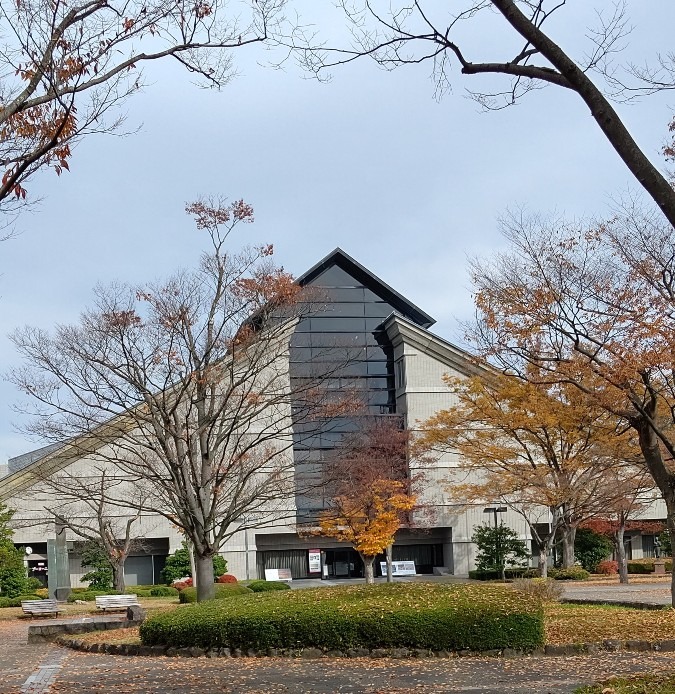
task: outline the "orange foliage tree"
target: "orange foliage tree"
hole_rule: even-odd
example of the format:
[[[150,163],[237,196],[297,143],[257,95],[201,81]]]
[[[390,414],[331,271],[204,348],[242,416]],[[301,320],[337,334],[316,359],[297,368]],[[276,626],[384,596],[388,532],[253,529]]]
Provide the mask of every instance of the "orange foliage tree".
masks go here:
[[[510,250],[488,261],[476,261],[473,266],[479,316],[474,336],[486,357],[505,367],[524,373],[524,364],[535,364],[539,381],[566,382],[581,390],[593,404],[620,418],[636,435],[647,468],[666,503],[668,531],[675,533],[675,365],[673,347],[675,340],[675,240],[673,229],[655,209],[643,209],[633,201],[626,203],[608,223],[570,223],[563,220],[511,215],[504,223],[504,232],[511,245]]]
[[[324,466],[324,486],[328,493],[327,510],[321,513],[319,520],[320,533],[351,544],[361,557],[367,584],[374,581],[373,560],[393,544],[396,532],[417,504],[412,488],[418,477],[411,476],[408,467],[408,447],[409,433],[400,426],[399,419],[394,417],[378,418],[365,417],[357,431],[345,437],[343,444]]]
[[[0,106],[0,202],[4,211],[15,210],[27,199],[26,182],[39,168],[50,167],[58,174],[68,169],[74,143],[89,133],[116,131],[123,119],[119,114],[119,105],[143,86],[142,65],[159,59],[172,58],[208,86],[221,87],[232,77],[232,50],[267,40],[279,25],[285,0],[256,0],[228,15],[226,3],[201,0],[194,2],[183,0],[83,0],[74,3],[63,0],[19,0],[3,3],[0,8],[1,47]]]
[[[324,419],[340,411],[334,392],[323,387],[330,370],[291,382],[288,375],[289,343],[296,322],[315,309],[313,298],[272,262],[272,246],[262,245],[229,252],[226,245],[233,228],[253,220],[253,209],[241,200],[230,204],[203,201],[187,206],[200,228],[211,237],[211,251],[204,254],[198,269],[180,272],[167,280],[138,286],[118,285],[98,290],[96,305],[84,313],[78,325],[58,326],[53,333],[29,327],[15,332],[13,339],[24,359],[24,366],[14,370],[13,381],[28,398],[24,408],[35,415],[27,429],[41,438],[63,443],[55,458],[85,457],[89,463],[112,468],[129,484],[110,488],[106,503],[128,508],[134,501],[128,488],[144,491],[144,512],[161,514],[183,531],[194,550],[198,600],[209,598],[213,593],[213,557],[234,533],[275,523],[295,515],[287,502],[295,488],[292,423],[299,424],[310,438]]]
[[[431,450],[456,453],[459,464],[447,489],[455,499],[471,503],[499,501],[521,514],[531,528],[533,538],[539,549],[539,566],[541,575],[546,577],[548,559],[558,535],[562,537],[564,568],[574,565],[574,538],[579,524],[599,513],[615,500],[616,489],[605,482],[608,471],[623,467],[623,474],[632,467],[628,461],[635,453],[628,433],[617,435],[617,418],[601,408],[590,406],[587,398],[575,388],[566,384],[539,386],[515,376],[490,372],[487,368],[484,374],[466,379],[445,378],[458,402],[453,408],[440,411],[424,423],[418,445]],[[544,524],[549,532],[540,530]]]

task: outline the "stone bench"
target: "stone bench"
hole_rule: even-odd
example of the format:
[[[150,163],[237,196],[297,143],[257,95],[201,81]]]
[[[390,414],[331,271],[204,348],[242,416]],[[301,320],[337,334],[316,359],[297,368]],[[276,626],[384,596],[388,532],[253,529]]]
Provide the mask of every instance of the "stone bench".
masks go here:
[[[104,612],[118,610],[125,610],[129,607],[139,605],[136,594],[125,594],[123,595],[110,595],[96,596],[95,599],[96,607]]]
[[[27,600],[21,601],[22,612],[31,616],[31,618],[35,616],[47,616],[52,615],[57,616],[61,611],[56,600],[50,599],[43,600]]]

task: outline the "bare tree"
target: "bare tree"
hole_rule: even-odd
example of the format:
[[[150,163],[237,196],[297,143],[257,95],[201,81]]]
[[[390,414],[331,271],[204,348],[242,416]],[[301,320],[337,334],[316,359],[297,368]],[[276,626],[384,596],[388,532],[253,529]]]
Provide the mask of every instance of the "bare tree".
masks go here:
[[[501,75],[510,79],[508,86],[494,91],[469,91],[470,95],[486,109],[499,109],[513,104],[528,91],[551,85],[574,92],[584,101],[596,123],[636,179],[657,204],[671,224],[675,225],[675,193],[662,173],[651,163],[630,134],[610,101],[611,97],[629,99],[641,94],[675,88],[675,58],[672,54],[659,59],[658,68],[653,70],[628,66],[625,80],[612,64],[613,55],[621,50],[629,30],[625,2],[617,0],[608,12],[598,11],[598,25],[588,29],[589,49],[581,59],[571,58],[547,31],[552,16],[565,11],[566,0],[469,0],[453,4],[452,10],[424,0],[397,0],[390,2],[375,0],[339,0],[351,28],[353,43],[351,48],[336,48],[316,43],[316,37],[297,30],[289,42],[309,70],[321,75],[329,68],[368,56],[387,69],[427,62],[433,63],[433,74],[439,93],[450,86],[450,70],[456,66],[464,76]],[[496,59],[491,56],[494,32],[501,30],[493,23],[481,32],[480,17],[496,15],[503,35],[514,44],[513,52]],[[636,78],[632,87],[627,81]]]
[[[105,554],[112,568],[113,588],[124,593],[125,586],[124,565],[130,553],[143,547],[140,532],[147,532],[148,527],[139,528],[144,506],[143,489],[133,484],[110,465],[106,466],[99,464],[90,466],[85,470],[72,471],[67,468],[50,474],[39,474],[39,482],[30,489],[30,496],[40,495],[46,498],[44,509],[58,524],[64,526],[81,539],[96,544]]]
[[[227,0],[83,0],[73,3],[62,0],[22,0],[1,4],[0,10],[0,210],[16,212],[27,198],[26,182],[39,168],[50,167],[58,174],[68,169],[73,145],[89,133],[117,131],[122,121],[119,107],[143,86],[142,65],[152,61],[171,57],[207,86],[221,88],[232,76],[232,50],[266,41],[282,23],[285,0],[251,0],[229,10]]]
[[[315,309],[314,300],[271,261],[272,247],[263,245],[228,254],[224,244],[231,230],[240,223],[252,221],[252,208],[241,201],[229,205],[197,203],[188,207],[199,228],[209,233],[214,251],[203,255],[199,270],[182,272],[167,281],[136,287],[121,285],[98,290],[96,307],[84,313],[78,325],[57,327],[55,334],[27,327],[12,336],[26,364],[12,373],[12,381],[32,399],[34,420],[28,429],[44,438],[65,441],[64,450],[89,460],[111,463],[143,492],[145,511],[163,515],[181,529],[194,549],[199,600],[213,596],[213,557],[235,532],[264,526],[294,516],[294,423],[308,437],[344,409],[342,395],[322,386],[331,373],[327,366],[294,379],[289,378],[289,339],[298,320]]]

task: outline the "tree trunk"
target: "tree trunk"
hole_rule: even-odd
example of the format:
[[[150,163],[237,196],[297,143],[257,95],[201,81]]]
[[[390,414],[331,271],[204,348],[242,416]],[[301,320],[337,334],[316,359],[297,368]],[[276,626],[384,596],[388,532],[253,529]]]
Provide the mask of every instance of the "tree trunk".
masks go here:
[[[364,573],[366,584],[374,584],[374,566],[373,566],[375,557],[366,555],[360,554],[364,567]]]
[[[561,528],[562,534],[563,551],[562,556],[562,568],[566,569],[574,567],[575,563],[574,545],[576,533],[576,526],[564,526]]]
[[[626,554],[624,542],[624,526],[620,526],[617,530],[615,536],[615,542],[619,575],[621,584],[628,584],[628,576]]]
[[[113,577],[113,588],[117,591],[124,593],[126,587],[125,583],[124,568],[125,560],[123,559],[118,562],[111,562],[112,571]]]
[[[675,539],[675,495],[671,489],[671,493],[666,501],[667,513],[667,527],[671,538]],[[675,571],[671,570],[671,605],[675,608]],[[675,567],[675,541],[671,540],[671,558],[673,563],[672,566]]]
[[[393,582],[393,570],[392,563],[393,545],[389,544],[386,549],[386,557],[387,579],[387,583]]]
[[[197,588],[198,582],[197,573],[195,559],[195,555],[193,546],[189,539],[186,543],[190,560],[191,570],[191,576],[193,580],[193,586]]]
[[[539,550],[538,567],[540,578],[547,578],[548,576],[547,569],[548,571],[548,548],[539,546]]]
[[[193,578],[193,582],[196,577],[197,593],[197,602],[213,599],[215,592],[215,588],[213,568],[213,556],[199,556],[196,552],[194,557],[195,563],[196,574]]]

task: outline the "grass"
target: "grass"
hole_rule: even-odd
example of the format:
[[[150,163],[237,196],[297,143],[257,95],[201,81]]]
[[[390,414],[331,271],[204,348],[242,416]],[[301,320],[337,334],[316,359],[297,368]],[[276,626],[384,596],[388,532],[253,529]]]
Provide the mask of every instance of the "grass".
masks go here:
[[[646,675],[626,678],[615,678],[599,684],[583,687],[576,690],[574,694],[675,694],[675,676],[667,676]]]
[[[177,596],[169,596],[171,597],[145,598],[139,598],[139,602],[150,615],[154,613],[178,606],[178,600]],[[84,616],[92,614],[101,614],[101,611],[96,608],[95,603],[92,602],[82,605],[71,603],[67,603],[60,606],[61,611],[58,618],[66,618],[78,616]],[[23,613],[20,607],[16,608],[4,608],[0,609],[0,621],[10,620],[19,618],[23,618]]]
[[[599,605],[577,605],[552,603],[545,606],[546,644],[565,644],[598,642],[606,639],[629,640],[662,640],[675,638],[675,610],[668,608],[661,610],[640,610],[622,607]]]

